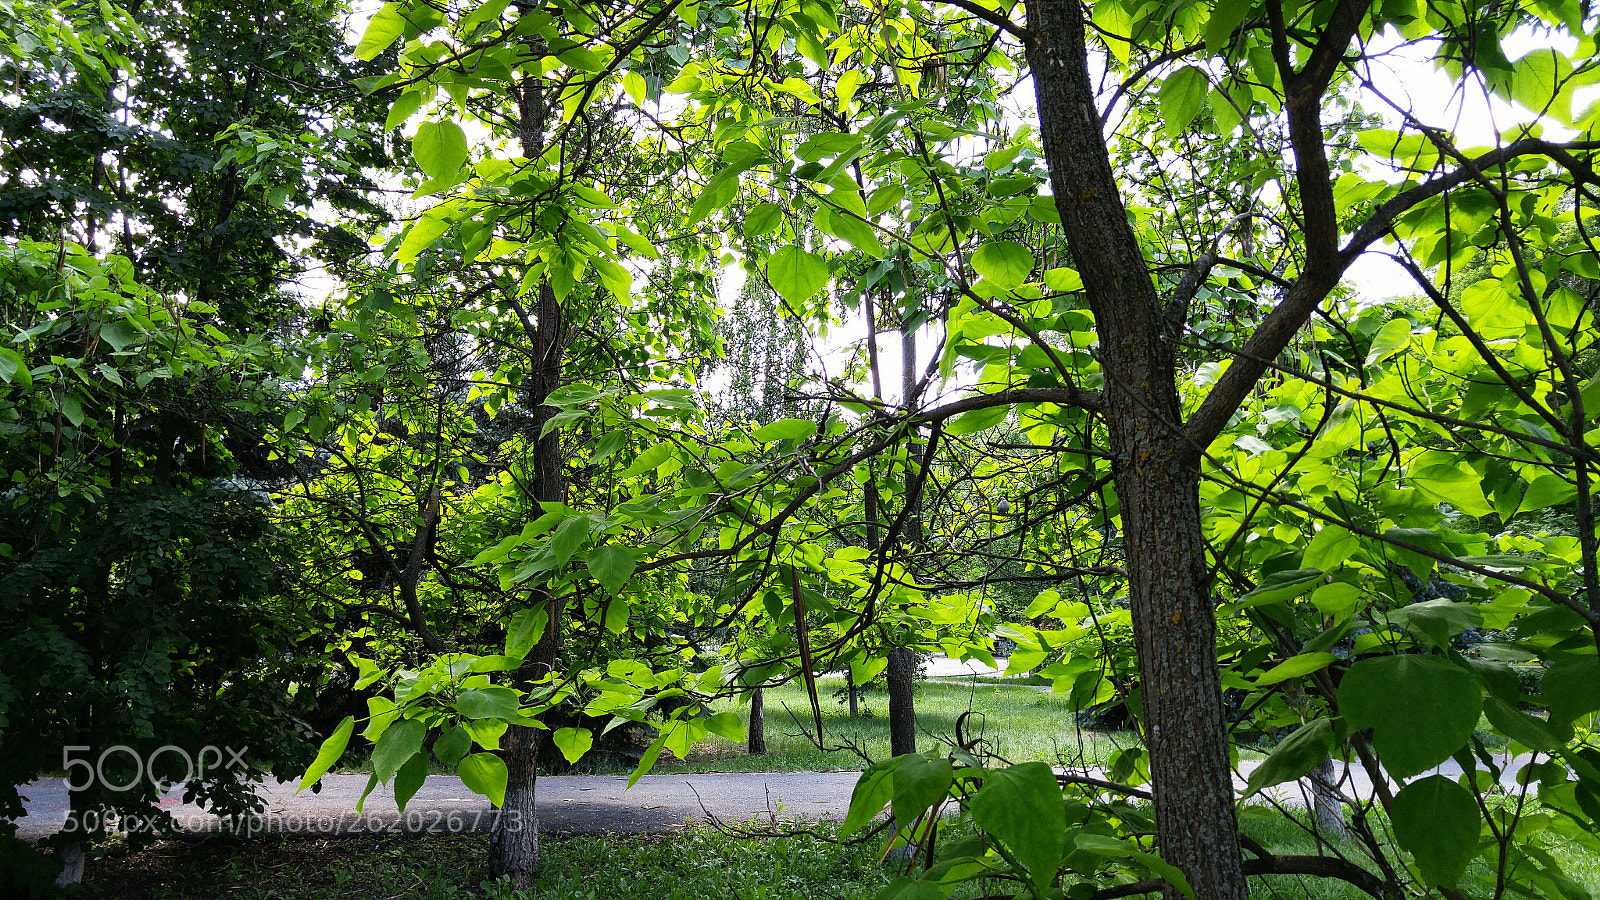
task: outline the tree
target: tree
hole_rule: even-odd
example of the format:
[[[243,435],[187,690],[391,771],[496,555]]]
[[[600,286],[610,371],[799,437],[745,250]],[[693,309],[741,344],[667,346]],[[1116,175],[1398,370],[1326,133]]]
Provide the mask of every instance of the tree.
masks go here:
[[[0,110],[8,150],[0,164],[0,231],[6,235],[0,315],[7,332],[0,350],[0,451],[9,477],[0,579],[6,590],[3,736],[7,747],[5,807],[18,813],[16,785],[63,766],[75,772],[71,831],[60,836],[56,860],[33,858],[7,838],[3,851],[26,892],[45,891],[61,865],[65,882],[82,873],[81,841],[104,837],[114,812],[141,838],[172,823],[152,802],[160,785],[190,780],[186,791],[228,817],[251,814],[259,804],[247,785],[265,775],[304,768],[307,708],[293,685],[314,679],[318,665],[295,645],[304,622],[290,583],[289,551],[267,517],[263,493],[283,471],[269,463],[269,434],[285,414],[280,383],[292,369],[274,320],[293,311],[284,281],[314,261],[291,246],[301,238],[317,238],[325,260],[349,255],[333,248],[342,233],[309,215],[315,202],[350,210],[363,205],[361,166],[381,161],[382,136],[350,86],[332,6],[298,3],[257,6],[251,12],[274,27],[245,28],[238,12],[204,5],[6,5],[4,75],[12,89]],[[345,120],[338,129],[322,127],[327,115]]]
[[[1591,140],[1544,140],[1528,128],[1477,152],[1401,107],[1399,130],[1364,132],[1361,149],[1399,160],[1392,182],[1346,166],[1352,120],[1327,128],[1324,106],[1362,85],[1384,29],[1437,46],[1433,58],[1527,108],[1588,131],[1595,117],[1570,115],[1571,92],[1595,78],[1588,12],[1576,8],[1381,7],[1346,1],[1166,7],[1127,3],[1033,3],[1002,8],[962,2],[876,6],[652,3],[602,11],[572,3],[504,22],[493,4],[452,20],[453,55],[438,58],[418,36],[440,23],[434,13],[392,3],[366,36],[373,53],[405,35],[406,83],[425,89],[466,77],[457,61],[475,59],[472,77],[504,85],[537,67],[561,116],[551,148],[593,129],[593,104],[683,95],[682,118],[655,133],[704,139],[719,157],[682,224],[693,228],[730,205],[743,182],[826,206],[817,223],[838,244],[743,248],[787,305],[813,306],[835,276],[877,266],[830,266],[830,259],[883,261],[888,241],[925,261],[948,301],[927,313],[945,332],[931,379],[949,376],[961,357],[983,362],[978,390],[894,416],[844,385],[831,398],[861,416],[779,429],[759,447],[681,437],[700,451],[667,451],[685,480],[670,505],[696,528],[658,527],[632,572],[669,570],[713,522],[730,531],[717,552],[758,576],[773,619],[793,613],[804,667],[807,604],[796,572],[824,568],[782,531],[839,479],[919,441],[931,456],[947,430],[977,433],[1008,418],[1096,481],[1109,476],[1097,541],[1120,544],[1138,661],[1138,695],[1161,860],[1070,832],[1093,859],[1068,866],[1073,876],[1092,880],[1110,854],[1206,897],[1243,898],[1247,871],[1335,875],[1381,893],[1403,882],[1380,840],[1369,848],[1388,866],[1382,885],[1338,861],[1243,857],[1232,788],[1220,648],[1231,671],[1266,689],[1293,679],[1316,687],[1319,707],[1265,779],[1345,744],[1371,772],[1410,774],[1470,745],[1458,726],[1503,679],[1456,659],[1451,626],[1471,618],[1461,610],[1404,613],[1418,633],[1351,644],[1355,662],[1333,666],[1340,631],[1300,636],[1287,619],[1329,609],[1391,621],[1405,604],[1383,553],[1399,553],[1426,573],[1441,559],[1484,580],[1540,595],[1554,612],[1513,613],[1501,623],[1554,635],[1539,647],[1564,698],[1599,618],[1585,384],[1569,361],[1588,349],[1576,326],[1588,309],[1530,266],[1526,243],[1550,241],[1592,188]],[[1553,477],[1535,504],[1573,489],[1577,535],[1540,544],[1537,579],[1473,558],[1516,541],[1456,537],[1438,507],[1492,467],[1479,445],[1452,435],[1448,449],[1409,442],[1472,422],[1389,384],[1381,396],[1328,375],[1334,354],[1321,350],[1358,318],[1334,293],[1353,261],[1391,235],[1413,254],[1419,282],[1481,240],[1506,243],[1503,286],[1434,300],[1462,336],[1433,366],[1480,387],[1472,412],[1533,416],[1534,432],[1503,419],[1487,432],[1517,445],[1494,470],[1508,497]],[[1003,797],[1049,773],[977,770],[985,785],[972,793],[954,777],[954,763],[913,755],[863,777],[861,809],[913,782],[931,805],[953,791],[1013,856],[1005,861],[1022,886],[1041,893],[1060,876],[1059,840],[1009,828]],[[1111,153],[1156,121],[1170,142],[1199,130],[1227,145],[1179,192],[1158,153],[1144,178]],[[1383,672],[1450,699],[1449,727],[1429,739],[1370,706],[1370,691]],[[1269,469],[1218,455],[1261,449],[1257,405],[1293,393],[1296,409],[1323,413]],[[1535,21],[1576,38],[1575,54],[1542,49],[1511,63],[1498,48],[1505,35]],[[549,278],[577,282],[591,263],[603,280],[605,235],[540,257]],[[451,199],[423,215],[407,238],[420,244],[496,211]],[[878,557],[850,619],[834,606],[841,640],[867,626],[884,585],[904,576]],[[1370,471],[1364,425],[1394,413],[1423,423]],[[1016,127],[1001,108],[1008,73],[1027,70],[1040,129]],[[431,177],[491,186],[498,175],[450,152]],[[1421,851],[1418,883],[1455,890],[1457,860]],[[1381,548],[1346,571],[1323,567],[1346,534]],[[1349,455],[1340,492],[1317,493],[1310,461]],[[1261,522],[1290,509],[1306,516],[1266,557]],[[1561,741],[1496,707],[1496,728],[1554,749]],[[1432,784],[1382,804],[1402,821],[1427,804]],[[1429,816],[1398,829],[1401,847],[1417,853]],[[1058,265],[1057,242],[1014,239],[1041,230],[1065,243],[1072,266]],[[894,501],[913,509],[926,479],[917,476]],[[1397,347],[1404,335],[1384,324],[1371,346]],[[1561,743],[1566,764],[1587,779],[1579,750]],[[742,555],[757,547],[784,564],[759,567]],[[1347,586],[1301,603],[1318,579]],[[559,178],[545,178],[556,196],[586,196]],[[576,204],[547,211],[547,238]],[[1094,821],[1134,831],[1127,810]],[[569,171],[548,151],[529,167]],[[977,162],[961,140],[990,137]],[[1520,333],[1531,350],[1494,345]],[[1357,603],[1337,606],[1330,595],[1354,590]],[[1095,72],[1121,83],[1098,94]],[[1579,716],[1589,700],[1556,707]],[[1257,706],[1280,714],[1268,690]]]

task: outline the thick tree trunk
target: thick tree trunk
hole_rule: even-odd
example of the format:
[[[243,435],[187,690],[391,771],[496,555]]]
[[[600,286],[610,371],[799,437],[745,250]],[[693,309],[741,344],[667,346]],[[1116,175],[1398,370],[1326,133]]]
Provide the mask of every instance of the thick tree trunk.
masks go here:
[[[916,654],[908,648],[896,647],[889,650],[887,671],[888,691],[888,709],[892,755],[897,756],[916,752],[916,720],[914,708],[913,685],[916,666]]]
[[[1027,54],[1035,86],[1044,149],[1058,211],[1096,321],[1127,567],[1137,655],[1140,663],[1144,734],[1150,756],[1160,854],[1183,872],[1198,896],[1210,900],[1243,900],[1248,893],[1240,853],[1219,676],[1215,656],[1215,621],[1199,515],[1199,450],[1185,437],[1175,379],[1173,325],[1167,322],[1121,199],[1111,167],[1088,68],[1082,5],[1061,0],[1027,0]]]
[[[764,722],[764,689],[758,686],[751,693],[747,743],[747,752],[751,755],[764,755],[767,751]]]

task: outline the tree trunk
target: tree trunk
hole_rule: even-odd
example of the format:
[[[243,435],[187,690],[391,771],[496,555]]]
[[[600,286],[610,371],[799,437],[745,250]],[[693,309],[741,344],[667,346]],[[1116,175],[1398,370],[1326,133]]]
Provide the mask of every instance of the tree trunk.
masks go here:
[[[1118,192],[1090,80],[1084,29],[1085,12],[1078,2],[1027,0],[1027,51],[1035,85],[1043,146],[1063,229],[1096,321],[1126,561],[1136,648],[1140,665],[1144,734],[1150,755],[1159,853],[1183,873],[1198,896],[1210,900],[1244,900],[1248,892],[1240,853],[1219,675],[1215,657],[1215,625],[1199,508],[1200,453],[1184,433],[1176,384],[1174,328],[1165,315]]]
[[[530,727],[514,726],[506,734],[502,755],[508,767],[507,797],[494,829],[489,850],[491,873],[508,876],[516,890],[531,890],[539,862],[538,825],[535,803],[537,760],[544,733]],[[547,280],[539,288],[537,322],[533,335],[533,358],[538,360],[525,398],[534,408],[532,434],[538,435],[558,410],[540,404],[559,386],[562,366],[562,310]],[[532,592],[531,600],[545,605],[547,620],[543,634],[517,674],[523,687],[560,669],[565,596],[548,593],[542,586]],[[558,428],[537,439],[529,498],[537,503],[566,501],[566,489],[560,449],[560,433]]]
[[[1343,807],[1334,788],[1335,768],[1331,757],[1326,757],[1310,771],[1312,809],[1316,826],[1328,838],[1343,838],[1347,836],[1347,828],[1343,815]]]
[[[767,751],[764,722],[764,689],[758,686],[751,692],[749,721],[748,725],[747,752],[751,755],[764,755]]]
[[[889,649],[886,674],[888,690],[888,712],[890,731],[891,755],[898,756],[916,752],[916,721],[914,705],[913,682],[916,670],[915,652],[907,648],[896,646]],[[908,465],[905,476],[907,508],[905,512],[901,543],[910,555],[915,553],[921,541],[920,499],[909,494],[913,479],[911,467],[921,456],[919,444],[914,440],[909,442],[907,454]],[[916,385],[916,338],[914,329],[910,327],[909,302],[900,327],[902,347],[902,404],[908,413],[917,408]]]
[[[916,666],[916,654],[908,648],[896,647],[889,650],[887,671],[888,691],[888,709],[892,755],[897,756],[916,752],[916,719],[914,710],[913,685]]]
[[[847,673],[847,691],[849,715],[852,719],[859,716],[859,690],[852,677]]]
[[[545,426],[559,411],[542,403],[560,386],[563,365],[564,327],[562,308],[547,277],[540,282],[535,316],[530,320],[520,304],[520,298],[512,298],[531,344],[528,355],[533,364],[521,400],[533,410],[529,435],[536,440],[531,478],[528,485],[531,515],[538,516],[541,502],[566,502],[567,490],[563,471],[559,428],[542,435]],[[490,841],[489,858],[491,874],[508,876],[516,890],[532,890],[539,862],[538,824],[535,804],[537,761],[544,733],[529,727],[514,726],[508,730],[502,752],[508,771],[506,799]],[[565,596],[552,594],[542,584],[529,594],[534,605],[543,604],[548,614],[544,632],[516,675],[522,688],[559,670],[562,646]],[[529,77],[513,90],[519,113],[519,137],[525,157],[536,158],[542,150],[549,108],[538,81]]]

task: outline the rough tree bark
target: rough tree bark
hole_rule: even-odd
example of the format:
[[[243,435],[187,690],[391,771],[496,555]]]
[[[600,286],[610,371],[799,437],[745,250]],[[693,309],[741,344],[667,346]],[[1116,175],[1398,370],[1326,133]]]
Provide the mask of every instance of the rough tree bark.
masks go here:
[[[751,693],[747,745],[747,752],[751,755],[764,755],[767,751],[764,723],[764,689],[758,686]]]
[[[514,727],[508,730],[502,754],[509,770],[505,802],[491,840],[490,855],[491,871],[496,875],[507,875],[518,890],[531,889],[539,858],[538,825],[535,804],[537,761],[544,732],[528,727]],[[534,349],[540,363],[533,372],[530,403],[539,403],[559,386],[562,363],[562,309],[547,281],[540,286]],[[565,596],[550,592],[542,585],[531,592],[530,600],[536,605],[542,603],[548,615],[544,631],[517,674],[525,689],[530,681],[558,670],[562,644]],[[558,428],[538,439],[530,487],[531,499],[536,502],[566,502],[566,487],[560,450],[560,434]],[[536,435],[558,411],[552,407],[536,406],[532,426]]]
[[[543,732],[529,727],[513,727],[506,732],[502,755],[509,771],[505,801],[490,841],[490,872],[509,877],[516,890],[531,890],[539,861],[538,824],[535,803],[537,764]],[[531,434],[540,435],[546,423],[559,411],[541,404],[560,385],[563,361],[563,309],[547,279],[539,285],[535,315],[529,318],[519,304],[517,308],[532,344],[530,356],[534,361],[523,395],[524,402],[533,409]],[[548,615],[543,634],[516,675],[524,686],[557,670],[562,647],[565,598],[540,585],[531,591],[530,602],[543,605]],[[559,428],[537,438],[528,493],[533,503],[566,502],[566,483],[563,472]],[[518,93],[520,137],[525,156],[536,157],[543,142],[543,127],[548,115],[545,99],[531,78]]]
[[[1244,900],[1247,894],[1236,821],[1219,675],[1215,655],[1215,621],[1199,509],[1200,454],[1185,432],[1175,378],[1175,344],[1113,175],[1088,68],[1083,9],[1076,1],[1028,0],[1026,54],[1033,74],[1044,149],[1057,208],[1098,329],[1116,489],[1121,511],[1136,648],[1140,665],[1145,739],[1150,754],[1160,855],[1183,871],[1198,896],[1212,900]]]

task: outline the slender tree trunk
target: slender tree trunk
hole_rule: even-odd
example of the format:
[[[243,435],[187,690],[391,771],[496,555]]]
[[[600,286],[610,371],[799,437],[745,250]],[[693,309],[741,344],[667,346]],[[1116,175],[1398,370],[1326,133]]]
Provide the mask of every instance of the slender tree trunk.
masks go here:
[[[859,715],[859,690],[851,677],[847,672],[847,691],[849,714],[853,719]]]
[[[1348,833],[1343,814],[1343,807],[1334,788],[1335,769],[1332,757],[1324,757],[1310,772],[1313,814],[1317,827],[1329,838],[1345,838]]]
[[[751,755],[764,755],[767,751],[764,722],[764,688],[758,687],[751,692],[747,745],[747,752]]]
[[[1210,900],[1244,900],[1248,893],[1240,852],[1219,676],[1215,656],[1215,624],[1199,507],[1200,452],[1185,437],[1176,385],[1174,330],[1164,314],[1113,176],[1090,78],[1081,3],[1061,0],[1028,0],[1026,49],[1035,85],[1043,146],[1062,226],[1096,320],[1123,536],[1141,684],[1145,741],[1150,752],[1158,842],[1161,855],[1183,872],[1198,896]]]
[[[916,752],[916,721],[914,705],[913,686],[916,669],[915,653],[907,647],[890,647],[886,672],[888,687],[888,712],[890,731],[891,755],[898,756]],[[909,487],[913,480],[911,466],[921,457],[919,444],[913,440],[908,446],[905,482],[908,487],[907,504],[901,544],[913,555],[921,542],[920,498],[910,496]],[[901,333],[902,353],[902,404],[908,413],[916,408],[916,337],[908,314],[902,317]]]
[[[547,278],[539,286],[535,316],[531,318],[514,301],[531,344],[529,356],[533,363],[522,399],[533,411],[530,433],[536,440],[529,490],[535,510],[543,502],[566,502],[567,492],[563,470],[559,428],[541,436],[545,424],[559,412],[541,404],[561,384],[564,341],[563,310]],[[538,823],[535,804],[537,764],[543,733],[530,727],[513,727],[506,733],[502,755],[508,767],[506,800],[491,838],[489,857],[491,874],[508,876],[516,890],[531,890],[539,862]],[[559,670],[562,647],[565,595],[552,594],[541,585],[531,593],[530,601],[543,604],[548,616],[544,632],[517,674],[524,686]],[[542,151],[544,127],[550,113],[540,85],[532,78],[524,80],[515,93],[519,111],[519,136],[525,157],[534,158]]]
[[[537,763],[543,732],[519,725],[508,730],[502,755],[508,766],[507,797],[491,839],[490,860],[492,874],[509,876],[514,887],[520,890],[531,889],[539,860],[537,815],[535,805]],[[559,386],[562,366],[562,310],[547,280],[540,285],[536,328],[533,335],[535,367],[527,402],[537,405]],[[548,616],[543,634],[517,674],[526,684],[560,669],[565,597],[539,587],[530,599],[543,604]],[[530,489],[535,503],[566,501],[566,485],[562,468],[560,433],[558,428],[537,439]],[[558,410],[539,404],[533,414],[532,434],[538,434]]]

